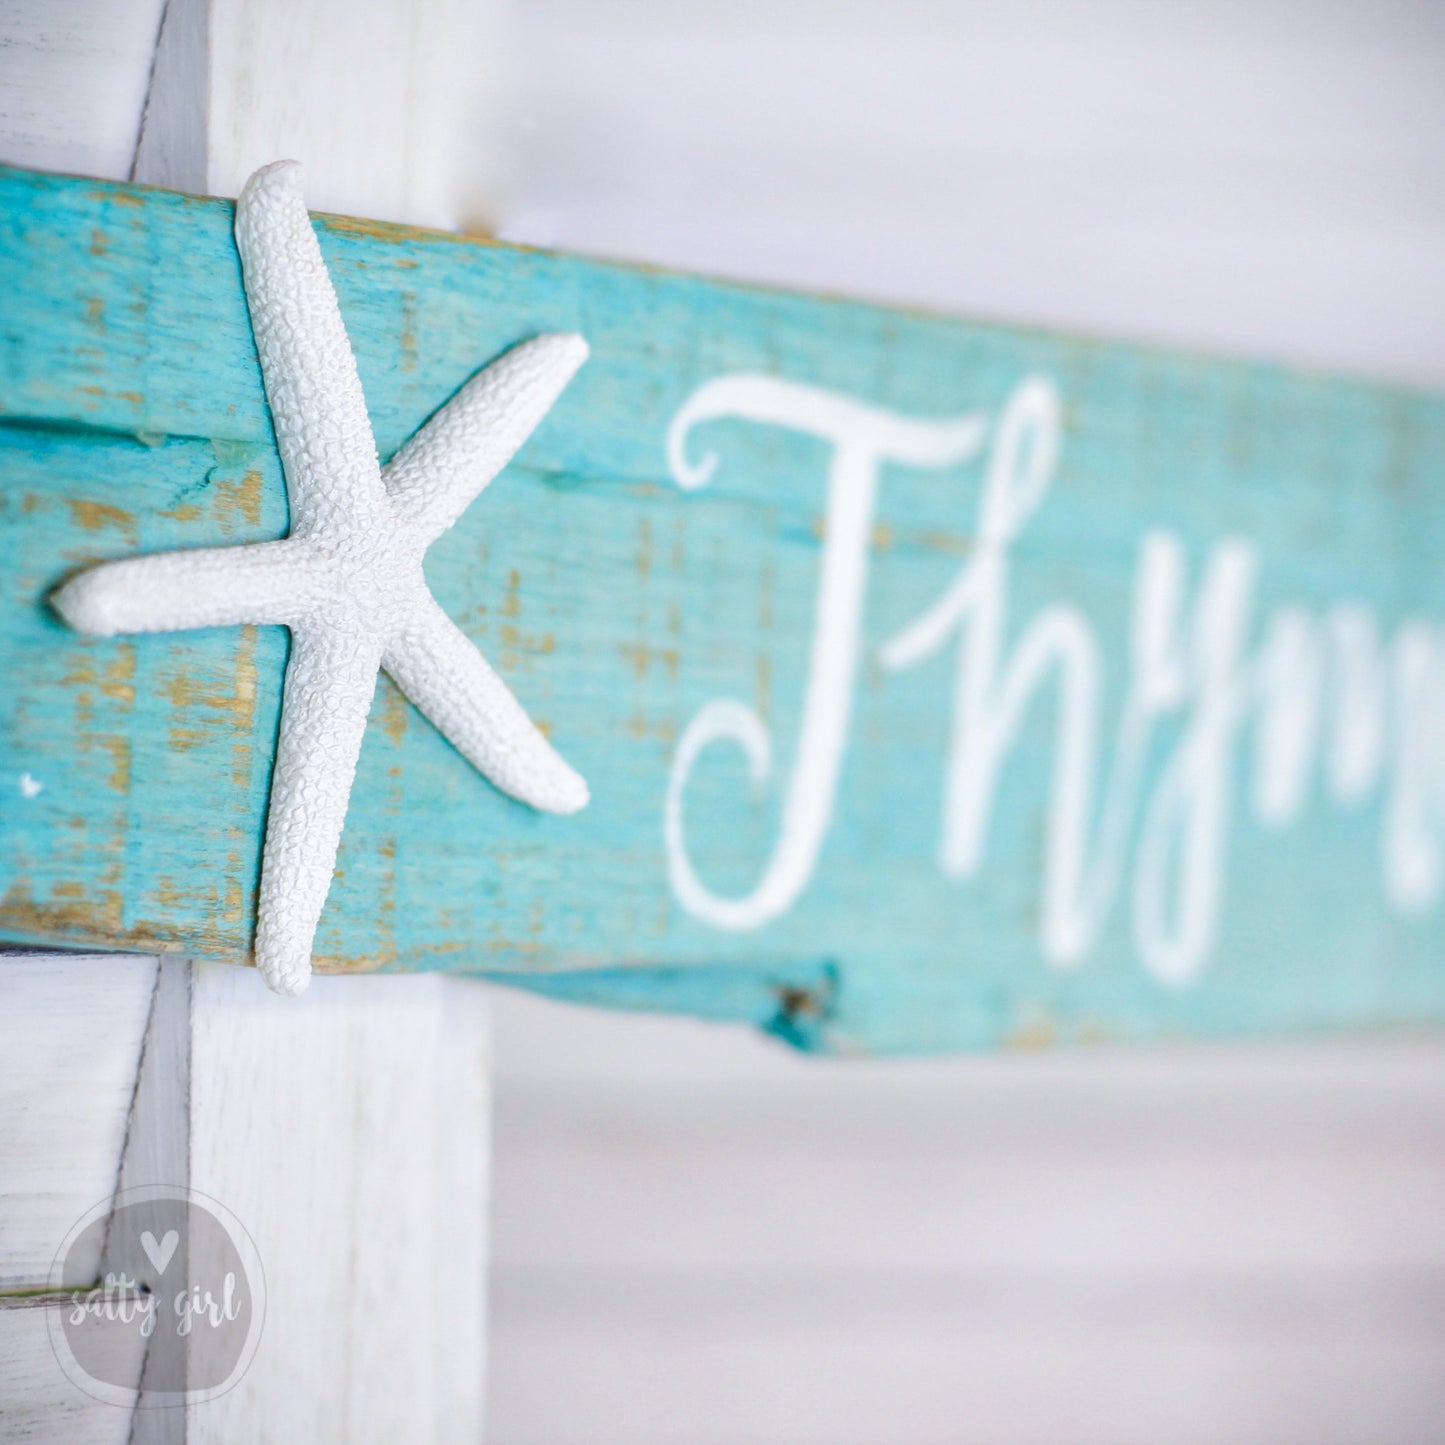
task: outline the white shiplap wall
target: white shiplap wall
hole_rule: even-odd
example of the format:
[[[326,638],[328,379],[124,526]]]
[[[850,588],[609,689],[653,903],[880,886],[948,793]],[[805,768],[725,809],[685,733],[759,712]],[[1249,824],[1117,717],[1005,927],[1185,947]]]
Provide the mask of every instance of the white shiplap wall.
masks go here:
[[[1431,1040],[1199,1047],[866,1066],[800,1060],[744,1033],[671,1020],[598,1015],[499,995],[491,1402],[492,1445],[956,1443],[1409,1445],[1445,1438],[1445,1045]],[[1445,5],[1345,0],[1054,0],[852,3],[847,0],[531,0],[518,8],[510,234],[521,240],[983,315],[1340,368],[1438,388],[1445,377]]]

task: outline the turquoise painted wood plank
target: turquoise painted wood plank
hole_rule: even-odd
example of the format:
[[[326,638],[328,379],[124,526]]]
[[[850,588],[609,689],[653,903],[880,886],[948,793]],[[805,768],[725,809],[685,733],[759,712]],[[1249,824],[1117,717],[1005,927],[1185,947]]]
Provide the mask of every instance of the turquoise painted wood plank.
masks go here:
[[[593,784],[594,803],[576,819],[541,818],[493,790],[382,680],[318,943],[324,967],[481,971],[581,1001],[752,1021],[805,1046],[847,1052],[985,1047],[1008,1041],[1438,1022],[1445,1017],[1444,806],[1445,401],[1330,379],[770,292],[328,217],[316,218],[385,455],[477,370],[512,344],[549,329],[582,331],[593,357],[518,457],[427,558],[432,589]],[[112,184],[0,171],[0,668],[0,939],[247,959],[287,638],[279,628],[89,642],[65,631],[44,599],[78,565],[137,552],[280,537],[288,515],[224,203]]]

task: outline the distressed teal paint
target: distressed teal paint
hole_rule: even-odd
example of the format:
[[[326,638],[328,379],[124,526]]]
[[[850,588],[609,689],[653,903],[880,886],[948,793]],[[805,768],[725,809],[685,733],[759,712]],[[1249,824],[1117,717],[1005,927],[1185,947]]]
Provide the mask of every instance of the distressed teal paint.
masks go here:
[[[707,490],[684,495],[667,474],[667,423],[696,386],[727,372],[768,372],[924,417],[997,409],[1025,373],[1048,372],[1065,400],[1064,453],[1050,499],[1015,551],[1012,619],[1064,598],[1087,613],[1106,652],[1105,739],[1117,724],[1137,544],[1147,527],[1173,528],[1197,565],[1222,536],[1247,538],[1262,561],[1257,607],[1367,602],[1384,625],[1445,612],[1445,405],[1436,399],[1289,373],[786,295],[322,217],[317,226],[356,351],[380,449],[387,455],[474,371],[513,343],[546,330],[581,330],[594,356],[514,463],[429,555],[432,588],[593,785],[594,804],[577,819],[542,818],[491,790],[384,682],[379,690],[317,950],[332,966],[485,971],[584,1002],[666,1008],[760,1024],[803,1046],[848,1051],[986,1047],[1009,1039],[1276,1030],[1440,1020],[1445,1014],[1441,911],[1409,919],[1387,909],[1379,873],[1379,805],[1347,813],[1315,800],[1285,834],[1263,833],[1242,808],[1234,828],[1220,941],[1204,974],[1188,988],[1162,986],[1140,966],[1121,902],[1089,958],[1068,974],[1047,968],[1036,941],[1044,785],[1053,750],[1052,703],[1036,703],[1001,785],[986,865],[973,880],[946,881],[935,865],[952,682],[949,658],[885,676],[875,648],[939,594],[972,546],[980,467],[885,476],[865,619],[863,675],[833,823],[811,884],[784,918],[751,933],[724,934],[683,913],[667,886],[661,811],[676,738],[705,701],[736,696],[760,708],[778,750],[773,784],[751,797],[734,753],[707,754],[688,800],[698,868],[719,892],[749,889],[771,849],[798,731],[821,545],[825,447],[797,436],[721,423],[726,461]],[[0,539],[0,937],[61,945],[164,948],[240,960],[248,947],[286,638],[275,628],[84,642],[45,610],[45,594],[75,566],[135,552],[282,536],[287,514],[224,202],[12,171],[0,173]]]

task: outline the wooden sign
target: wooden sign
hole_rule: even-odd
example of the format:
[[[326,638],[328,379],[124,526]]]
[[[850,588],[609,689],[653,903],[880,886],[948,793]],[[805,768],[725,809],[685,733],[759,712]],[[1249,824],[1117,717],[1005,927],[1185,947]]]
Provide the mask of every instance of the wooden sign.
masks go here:
[[[577,999],[757,1021],[802,1044],[846,1052],[945,1049],[1030,1039],[1293,1029],[1445,1020],[1445,633],[1445,402],[1351,383],[702,281],[331,217],[316,220],[384,457],[494,357],[541,332],[581,332],[592,356],[504,473],[427,555],[430,589],[592,785],[591,806],[573,818],[537,815],[488,786],[383,678],[377,694],[317,946],[321,968],[483,971]],[[231,233],[231,205],[129,186],[0,172],[0,254],[5,290],[0,368],[0,939],[247,959],[288,635],[277,626],[88,641],[65,629],[46,603],[57,584],[95,560],[284,536],[288,509]]]

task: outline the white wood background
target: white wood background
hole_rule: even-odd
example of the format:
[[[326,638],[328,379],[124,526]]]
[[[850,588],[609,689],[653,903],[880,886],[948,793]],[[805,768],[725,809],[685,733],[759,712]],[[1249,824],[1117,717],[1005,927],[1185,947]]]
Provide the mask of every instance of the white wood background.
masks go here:
[[[498,995],[491,1394],[492,1445],[876,1445],[880,1442],[1072,1445],[1419,1445],[1445,1439],[1445,1045],[1425,1040],[1035,1055],[908,1065],[834,1065],[798,1059],[745,1035],[672,1020],[609,1017]],[[1445,6],[1392,0],[1011,0],[890,0],[530,0],[515,11],[524,69],[517,74],[509,232],[518,239],[987,315],[1319,364],[1445,387]]]
[[[0,1440],[79,1442],[465,1441],[479,1437],[483,1415],[490,1046],[485,987],[452,978],[317,979],[303,1000],[275,999],[252,971],[173,960],[0,955]],[[311,205],[447,227],[476,218],[493,184],[474,130],[492,87],[484,2],[442,0],[0,0],[0,161],[234,196],[252,166],[286,155],[304,162]],[[19,1292],[45,1284],[56,1249],[78,1217],[118,1188],[147,1182],[193,1187],[229,1207],[254,1239],[267,1280],[267,1319],[255,1361],[228,1395],[181,1410],[128,1411],[91,1400],[62,1375],[49,1345],[45,1310]]]

